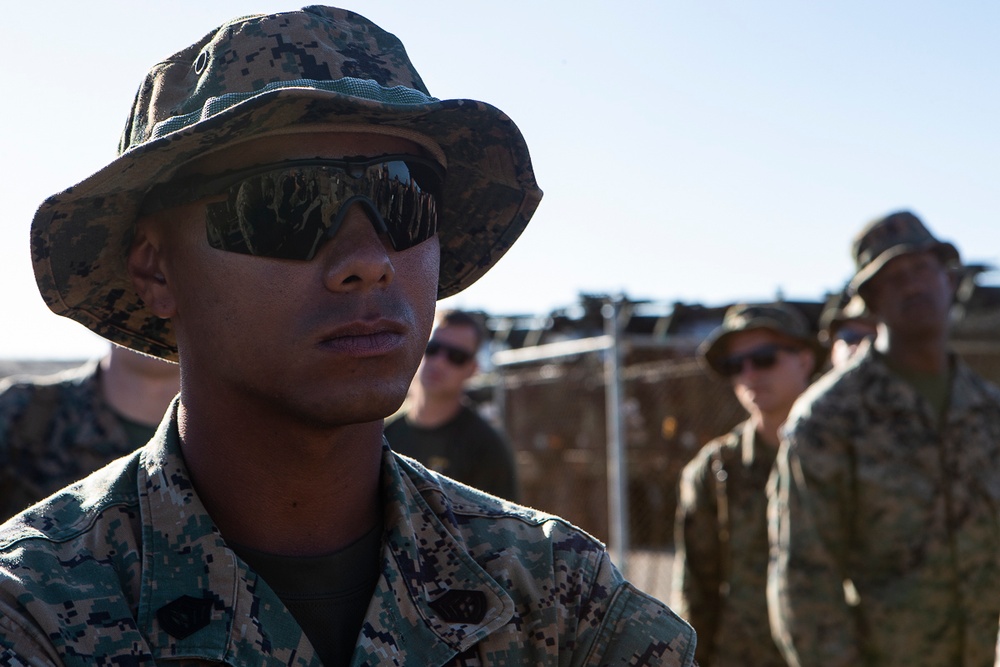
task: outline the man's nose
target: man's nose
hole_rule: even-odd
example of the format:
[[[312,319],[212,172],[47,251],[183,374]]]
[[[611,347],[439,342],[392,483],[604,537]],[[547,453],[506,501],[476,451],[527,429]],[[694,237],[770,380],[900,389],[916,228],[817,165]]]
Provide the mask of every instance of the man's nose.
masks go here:
[[[354,203],[346,214],[339,228],[332,238],[328,239],[320,250],[319,259],[326,263],[324,278],[327,288],[333,291],[351,291],[389,285],[393,281],[395,273],[391,257],[392,250],[388,240],[379,235],[368,211],[360,203]]]

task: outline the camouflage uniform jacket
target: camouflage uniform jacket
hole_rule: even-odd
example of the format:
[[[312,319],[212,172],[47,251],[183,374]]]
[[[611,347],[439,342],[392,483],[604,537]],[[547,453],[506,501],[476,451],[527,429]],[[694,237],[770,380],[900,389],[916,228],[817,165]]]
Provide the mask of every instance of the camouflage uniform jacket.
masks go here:
[[[750,421],[744,421],[727,434],[708,442],[683,471],[680,482],[675,537],[676,548],[671,606],[700,633],[696,658],[702,667],[715,667],[753,665],[757,667],[785,667],[785,662],[772,639],[767,612],[766,589],[768,554],[766,489],[777,451],[759,440]]]
[[[892,373],[880,355],[867,345],[852,364],[839,373],[829,373],[801,397],[792,411],[777,462],[778,492],[769,509],[770,533],[775,547],[768,593],[772,622],[791,665],[967,666],[993,664],[1000,605],[1000,391],[954,358],[948,409],[938,425],[929,403],[909,384]]]
[[[0,526],[0,665],[150,665],[177,659],[188,665],[216,664],[320,666],[305,635],[268,585],[228,548],[195,492],[182,459],[173,409],[149,444]],[[356,645],[352,665],[691,665],[695,646],[694,631],[665,606],[625,583],[600,543],[560,519],[501,501],[434,474],[383,446],[382,487],[385,526],[381,575]]]
[[[14,376],[0,381],[0,522],[8,518],[65,486],[83,477],[134,449],[122,424],[103,398],[98,362],[94,361],[56,375],[41,377]]]

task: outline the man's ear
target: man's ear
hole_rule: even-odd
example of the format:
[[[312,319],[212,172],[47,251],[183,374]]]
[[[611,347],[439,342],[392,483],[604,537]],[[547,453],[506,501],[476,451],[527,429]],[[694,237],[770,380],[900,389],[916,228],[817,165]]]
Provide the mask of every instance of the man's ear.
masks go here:
[[[127,259],[127,270],[138,295],[149,310],[158,317],[168,319],[176,313],[176,301],[163,269],[162,236],[153,233],[151,228],[155,223],[146,217],[137,221],[135,235]]]

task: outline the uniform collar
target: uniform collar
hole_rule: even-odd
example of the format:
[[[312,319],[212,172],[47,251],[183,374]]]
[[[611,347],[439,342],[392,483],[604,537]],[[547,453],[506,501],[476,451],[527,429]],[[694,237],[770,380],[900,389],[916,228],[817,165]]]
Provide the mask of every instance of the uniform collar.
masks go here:
[[[949,363],[951,367],[950,390],[947,409],[944,423],[960,418],[969,412],[995,404],[997,397],[987,389],[983,380],[954,352],[949,352]],[[858,351],[860,358],[857,365],[883,378],[884,382],[890,383],[899,388],[893,395],[907,408],[916,409],[922,404],[918,392],[908,383],[893,372],[886,362],[885,357],[870,345]]]
[[[230,550],[196,494],[179,448],[175,402],[153,440],[141,453],[138,478],[143,566],[137,621],[140,630],[149,640],[155,661],[194,658],[234,664],[261,664],[262,651],[285,664],[320,666],[300,628],[268,585]],[[403,656],[408,664],[441,664],[475,644],[510,620],[515,609],[511,598],[471,556],[461,534],[461,521],[434,479],[408,467],[404,472],[395,456],[383,442],[382,489],[385,524],[382,570],[353,661],[392,662],[392,656]]]

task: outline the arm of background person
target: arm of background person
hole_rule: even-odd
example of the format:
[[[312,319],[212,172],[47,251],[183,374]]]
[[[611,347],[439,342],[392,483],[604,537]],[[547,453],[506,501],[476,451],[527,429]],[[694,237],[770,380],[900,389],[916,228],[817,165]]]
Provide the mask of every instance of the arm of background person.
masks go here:
[[[713,476],[706,451],[704,450],[683,469],[678,488],[678,505],[675,523],[675,549],[671,604],[674,611],[694,627],[699,636],[696,658],[703,667],[710,665],[721,608],[720,588],[722,575],[718,516]]]
[[[853,542],[851,523],[853,515],[852,466],[849,448],[828,425],[806,418],[792,422],[779,452],[771,487],[774,491],[769,500],[769,528],[771,551],[768,584],[768,601],[770,620],[775,640],[791,667],[845,667],[861,664],[861,643],[858,600],[847,574],[848,552]]]

